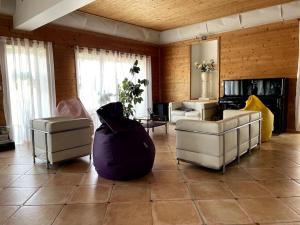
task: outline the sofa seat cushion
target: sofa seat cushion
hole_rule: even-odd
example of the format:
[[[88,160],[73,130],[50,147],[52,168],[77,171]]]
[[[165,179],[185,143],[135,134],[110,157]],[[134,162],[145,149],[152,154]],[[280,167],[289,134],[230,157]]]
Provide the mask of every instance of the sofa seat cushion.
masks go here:
[[[67,130],[71,130],[81,128],[85,128],[90,127],[90,120],[86,118],[80,118],[76,119],[65,117],[52,117],[54,118],[50,118],[36,119],[32,120],[32,128],[35,129],[50,133],[54,132],[58,132]]]
[[[174,110],[170,113],[172,113],[172,115],[177,116],[185,116],[185,111],[179,110]]]
[[[191,111],[189,112],[185,112],[185,116],[188,117],[200,117],[200,112],[198,111]]]

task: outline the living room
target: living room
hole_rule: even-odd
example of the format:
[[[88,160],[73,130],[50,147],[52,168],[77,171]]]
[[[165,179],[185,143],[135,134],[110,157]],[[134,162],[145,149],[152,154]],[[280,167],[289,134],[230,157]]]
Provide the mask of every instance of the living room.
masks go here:
[[[242,0],[184,1],[178,0],[158,1],[116,0],[112,1],[96,0],[0,0],[0,152],[0,224],[38,224],[88,224],[123,225],[146,224],[161,225],[242,224],[300,224],[300,91],[299,34],[300,0]]]

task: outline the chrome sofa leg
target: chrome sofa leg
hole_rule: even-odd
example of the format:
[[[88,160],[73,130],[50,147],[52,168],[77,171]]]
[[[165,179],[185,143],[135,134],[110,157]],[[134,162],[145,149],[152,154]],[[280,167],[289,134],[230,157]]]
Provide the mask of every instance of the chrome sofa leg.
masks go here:
[[[223,134],[222,138],[223,136],[223,158],[222,173],[224,174],[226,170],[226,164],[225,166],[226,162],[226,158],[225,149],[225,143],[226,145],[225,140],[225,134]]]
[[[261,131],[262,127],[261,124],[261,120],[259,120],[259,150],[261,150],[261,142],[262,144]]]
[[[32,152],[33,160],[34,165],[36,162],[35,147],[35,145],[34,140],[35,142],[34,137],[34,131],[32,128],[31,132],[32,138],[31,136],[32,140],[32,148],[33,154]]]
[[[251,124],[249,124],[249,153],[250,155],[252,150],[251,145],[252,145],[251,142],[252,137],[251,130]]]
[[[47,137],[47,133],[45,133],[45,141],[46,155],[46,159],[47,169],[50,169],[50,163],[48,153],[48,144]]]
[[[239,165],[240,162],[240,129],[237,129],[237,161]]]

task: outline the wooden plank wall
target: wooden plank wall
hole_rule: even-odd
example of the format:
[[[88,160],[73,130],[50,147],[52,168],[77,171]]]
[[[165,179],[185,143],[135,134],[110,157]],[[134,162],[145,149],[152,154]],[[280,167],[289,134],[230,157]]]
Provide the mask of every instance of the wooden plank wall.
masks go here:
[[[28,38],[30,39],[48,41],[52,42],[53,46],[53,50],[55,73],[55,80],[57,103],[61,100],[77,96],[76,83],[76,71],[74,50],[74,46],[80,46],[94,48],[99,48],[119,51],[138,54],[144,54],[152,57],[152,90],[154,102],[159,100],[159,93],[158,89],[159,85],[159,46],[155,45],[107,35],[84,31],[52,25],[45,26],[32,32],[21,32],[12,29],[12,17],[0,16],[0,36]],[[2,90],[0,93],[0,125],[5,124],[4,113],[3,114]]]
[[[161,49],[161,65],[160,84],[161,84],[160,88],[161,100],[164,102],[177,101],[186,99],[190,99],[190,46],[185,43],[176,45],[164,46]]]
[[[294,130],[294,108],[296,84],[296,77],[299,47],[298,44],[299,26],[297,20],[290,21],[272,24],[222,34],[211,38],[219,38],[220,42],[220,82],[225,79],[234,79],[282,77],[286,77],[290,78],[288,96],[288,130]],[[160,76],[161,84],[161,99],[166,102],[190,99],[190,45],[200,41],[194,40],[190,40],[168,45],[161,46],[161,72]],[[220,94],[224,93],[220,84],[221,89]]]

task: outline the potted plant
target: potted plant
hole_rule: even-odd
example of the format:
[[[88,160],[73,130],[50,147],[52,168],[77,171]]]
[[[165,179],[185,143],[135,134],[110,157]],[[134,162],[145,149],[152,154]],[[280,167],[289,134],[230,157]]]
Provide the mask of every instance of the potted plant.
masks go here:
[[[137,59],[134,63],[133,67],[129,71],[132,76],[130,80],[127,78],[124,79],[119,87],[119,101],[123,104],[124,112],[124,116],[128,118],[130,117],[134,117],[135,109],[134,111],[134,106],[139,103],[143,102],[142,94],[144,91],[142,87],[142,86],[146,87],[149,83],[150,82],[146,79],[142,79],[142,80],[138,79],[137,82],[134,82],[135,75],[139,73],[140,72],[140,68],[138,66],[138,61]]]

